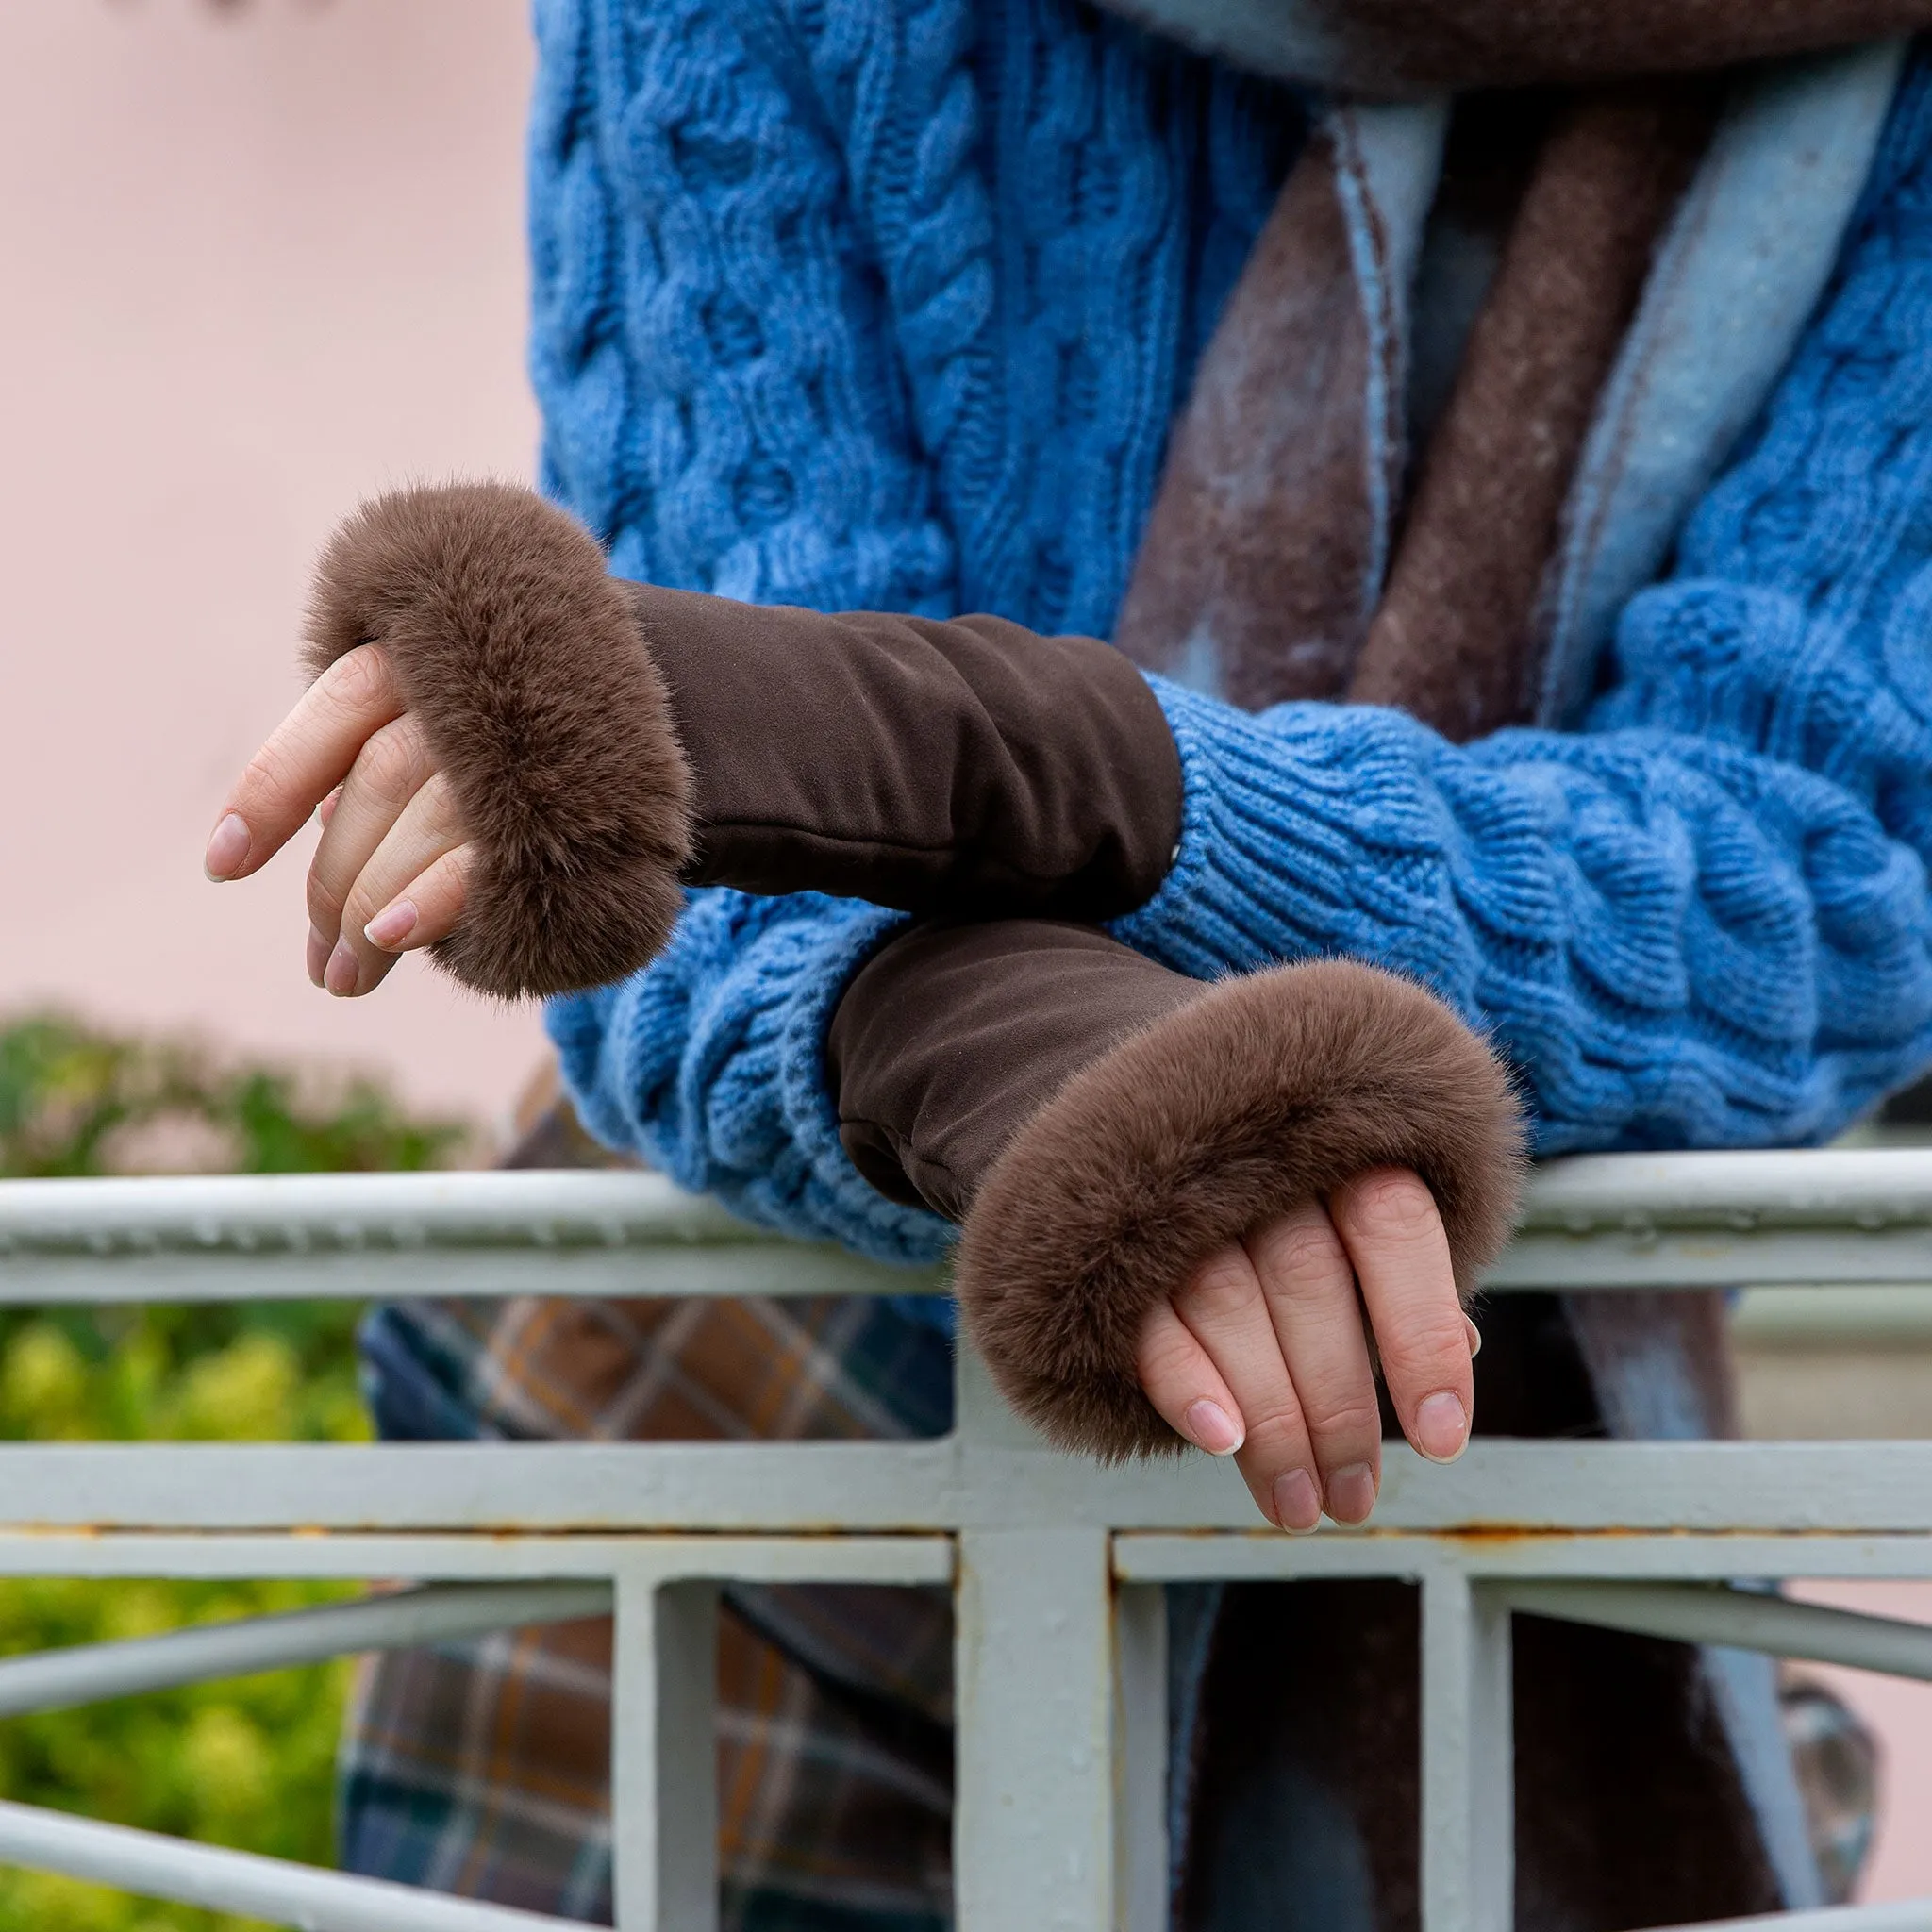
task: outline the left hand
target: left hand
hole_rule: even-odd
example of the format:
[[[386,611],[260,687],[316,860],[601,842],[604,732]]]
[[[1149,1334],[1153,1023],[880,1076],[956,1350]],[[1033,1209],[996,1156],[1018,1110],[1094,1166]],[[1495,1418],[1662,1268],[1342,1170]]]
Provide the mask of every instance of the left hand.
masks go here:
[[[341,998],[367,994],[381,983],[400,956],[448,936],[461,916],[475,852],[458,812],[451,786],[431,757],[420,721],[406,706],[385,650],[367,643],[344,654],[314,682],[251,761],[224,808],[204,862],[211,879],[240,879],[257,872],[320,808],[325,828],[308,879],[308,971],[312,983]]]
[[[1145,1318],[1136,1362],[1142,1389],[1160,1416],[1186,1440],[1213,1454],[1233,1455],[1263,1516],[1281,1529],[1311,1531],[1324,1511],[1339,1524],[1359,1524],[1371,1514],[1380,1483],[1381,1421],[1362,1312],[1365,1308],[1393,1407],[1409,1441],[1431,1461],[1452,1461],[1467,1445],[1473,1415],[1473,1358],[1481,1338],[1459,1306],[1443,1223],[1428,1187],[1410,1170],[1378,1169],[1356,1176],[1322,1203],[1314,1200],[1212,1256]]]

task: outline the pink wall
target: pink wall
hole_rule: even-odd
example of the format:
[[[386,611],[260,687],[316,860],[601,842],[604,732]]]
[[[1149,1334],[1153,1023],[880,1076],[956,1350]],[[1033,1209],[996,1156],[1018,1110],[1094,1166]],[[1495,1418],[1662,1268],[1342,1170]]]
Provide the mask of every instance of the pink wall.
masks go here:
[[[530,60],[525,0],[261,0],[225,10],[193,0],[33,0],[0,8],[0,256],[6,349],[0,359],[0,1011],[50,997],[110,1019],[200,1026],[225,1041],[388,1067],[416,1096],[495,1114],[540,1049],[534,1016],[487,1008],[410,963],[370,1001],[338,1004],[310,988],[302,971],[302,862],[291,856],[248,886],[209,887],[198,857],[225,784],[293,695],[292,645],[309,560],[333,522],[363,493],[394,481],[454,472],[528,475],[536,427],[524,376],[521,147]]]

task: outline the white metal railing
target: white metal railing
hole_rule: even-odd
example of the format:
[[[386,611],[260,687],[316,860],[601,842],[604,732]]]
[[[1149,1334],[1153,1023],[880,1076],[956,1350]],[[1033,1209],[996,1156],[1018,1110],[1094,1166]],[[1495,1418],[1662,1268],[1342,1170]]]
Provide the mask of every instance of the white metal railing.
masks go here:
[[[1509,1628],[1513,1609],[1932,1678],[1932,1631],[1732,1589],[1738,1578],[1932,1576],[1932,1444],[1478,1442],[1446,1470],[1391,1444],[1381,1502],[1368,1528],[1291,1539],[1260,1529],[1235,1473],[1200,1456],[1144,1469],[1100,1469],[1054,1454],[1003,1410],[971,1356],[961,1357],[956,1430],[939,1441],[693,1444],[16,1444],[0,1447],[0,1574],[417,1578],[419,1590],[279,1618],[0,1663],[0,1716],[335,1654],[613,1610],[613,1795],[617,1918],[623,1932],[705,1932],[716,1917],[712,1708],[717,1589],[722,1580],[954,1584],[958,1598],[957,1905],[959,1932],[1158,1932],[1166,1913],[1164,1584],[1181,1579],[1403,1576],[1423,1600],[1423,1891],[1426,1932],[1506,1932],[1510,1907]],[[649,1175],[528,1174],[0,1183],[0,1302],[39,1303],[320,1296],[786,1294],[937,1291],[943,1285],[761,1236]],[[1543,1171],[1493,1290],[1798,1284],[1850,1297],[1881,1283],[1932,1283],[1932,1150],[1587,1158]],[[563,1923],[11,1806],[0,1806],[0,1858],[324,1932],[525,1932]],[[1932,1902],[1778,1917],[1786,1931],[1932,1932]]]

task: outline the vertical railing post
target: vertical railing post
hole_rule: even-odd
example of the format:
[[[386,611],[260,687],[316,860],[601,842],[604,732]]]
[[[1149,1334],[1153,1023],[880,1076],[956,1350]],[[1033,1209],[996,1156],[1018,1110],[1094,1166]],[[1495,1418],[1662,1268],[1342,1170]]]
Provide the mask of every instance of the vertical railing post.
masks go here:
[[[958,1712],[955,1880],[958,1932],[1114,1932],[1112,1644],[1108,1535],[1099,1527],[1069,1525],[1036,1529],[967,1531],[960,1536],[956,1681]]]
[[[1170,1894],[1168,1813],[1169,1710],[1166,1589],[1157,1585],[1119,1585],[1115,1597],[1115,1736],[1114,1740],[1115,1892],[1119,1932],[1168,1932]]]
[[[1422,1815],[1423,1932],[1511,1932],[1514,1890],[1512,1701],[1509,1612],[1498,1595],[1454,1568],[1429,1573],[1423,1586]]]
[[[718,1589],[710,1582],[660,1583],[646,1574],[619,1574],[616,1578],[612,1672],[612,1840],[616,1932],[716,1932],[718,1913],[716,1690]]]
[[[1047,1476],[1056,1453],[1007,1407],[973,1350],[962,1345],[957,1357],[957,1427],[971,1524],[958,1537],[957,1571],[955,1886],[957,1932],[1122,1932],[1116,1866],[1118,1694],[1128,1679],[1117,1675],[1110,1533],[1093,1522],[1002,1528],[1012,1493],[1030,1481],[1035,1462]],[[1146,1651],[1157,1636],[1141,1605],[1132,1664],[1136,1727],[1145,1721]]]

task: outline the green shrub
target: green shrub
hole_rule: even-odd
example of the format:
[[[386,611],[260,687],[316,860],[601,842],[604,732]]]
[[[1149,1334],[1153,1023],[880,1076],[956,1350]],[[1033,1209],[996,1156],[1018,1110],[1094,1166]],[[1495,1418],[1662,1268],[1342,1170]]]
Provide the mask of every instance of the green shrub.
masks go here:
[[[0,1024],[0,1178],[185,1169],[272,1172],[416,1169],[449,1162],[469,1138],[458,1123],[414,1120],[372,1081],[320,1085],[279,1070],[227,1064],[193,1044],[117,1038],[54,1014]],[[326,1303],[0,1309],[0,1437],[15,1440],[363,1440],[369,1430],[356,1387],[353,1305]],[[343,1661],[0,1723],[0,1796],[285,1857],[331,1862],[334,1756],[353,1665]],[[312,1605],[354,1592],[353,1587],[290,1582],[0,1580],[0,1655],[106,1641]],[[0,1868],[0,1932],[241,1932],[253,1922],[142,1900],[58,1878]]]

